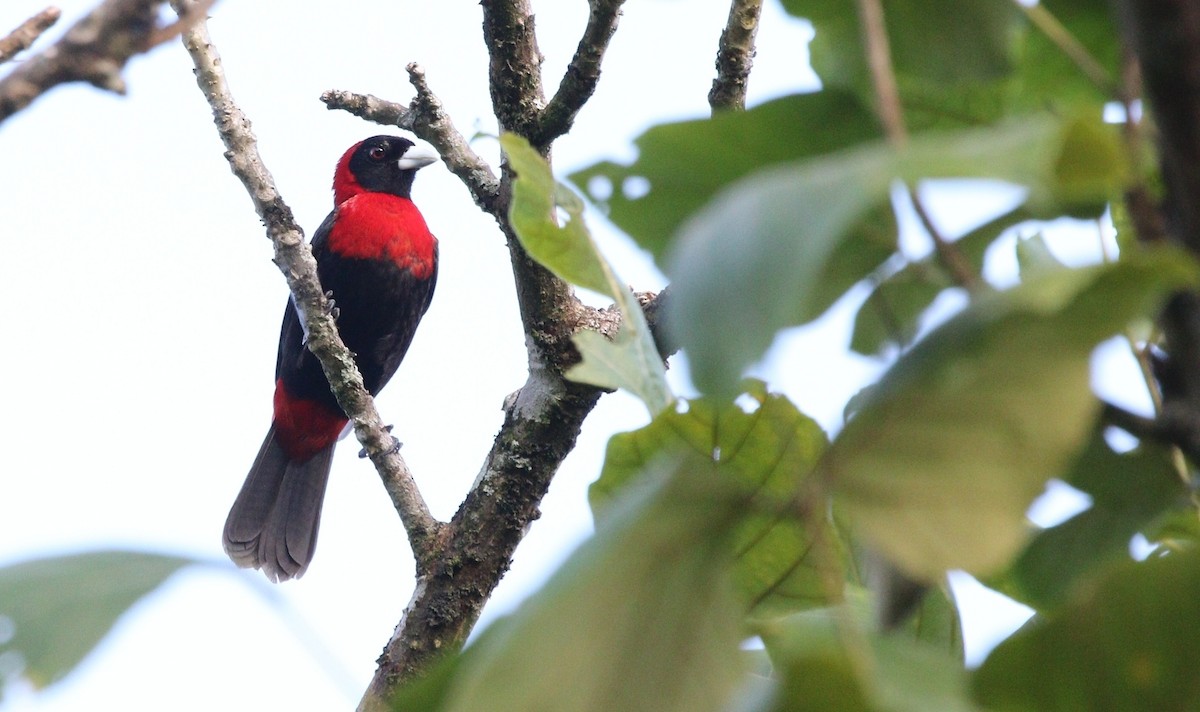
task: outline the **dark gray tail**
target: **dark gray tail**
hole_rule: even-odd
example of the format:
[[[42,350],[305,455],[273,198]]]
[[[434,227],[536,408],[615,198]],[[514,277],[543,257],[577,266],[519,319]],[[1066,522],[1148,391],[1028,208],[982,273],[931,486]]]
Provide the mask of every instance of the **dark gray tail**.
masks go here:
[[[331,466],[334,444],[304,462],[298,463],[289,461],[276,439],[276,431],[273,423],[229,515],[224,528],[223,543],[225,551],[239,567],[258,568],[273,582],[284,581],[302,575],[311,561],[316,545],[322,505]]]

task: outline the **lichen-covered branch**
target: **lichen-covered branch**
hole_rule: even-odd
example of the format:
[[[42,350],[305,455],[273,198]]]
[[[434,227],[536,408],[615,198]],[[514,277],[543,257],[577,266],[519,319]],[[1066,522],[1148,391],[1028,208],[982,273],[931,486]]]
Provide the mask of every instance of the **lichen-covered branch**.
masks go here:
[[[489,53],[489,83],[494,112],[502,131],[509,131],[530,139],[536,135],[545,100],[540,69],[543,58],[537,44],[533,12],[529,0],[481,0],[480,4],[483,10],[483,38]]]
[[[52,6],[45,9],[28,19],[6,36],[0,39],[0,64],[7,62],[20,52],[29,48],[42,34],[56,23],[61,16],[61,9]]]
[[[183,42],[193,60],[197,83],[209,103],[232,170],[246,188],[274,246],[276,263],[284,274],[307,327],[309,349],[318,357],[338,402],[353,423],[356,434],[376,466],[406,528],[420,573],[435,555],[440,525],[430,514],[402,457],[393,448],[393,439],[386,430],[351,355],[338,334],[316,272],[316,264],[303,233],[277,189],[258,152],[249,121],[234,101],[225,78],[219,56],[209,37],[203,21],[184,33]],[[191,4],[184,0],[171,0],[177,11],[183,11]]]
[[[454,125],[438,98],[429,87],[423,70],[414,62],[406,66],[410,80],[416,90],[416,95],[409,107],[373,96],[335,90],[325,92],[320,98],[330,110],[341,109],[381,125],[391,125],[410,131],[434,146],[450,171],[460,178],[479,207],[499,220],[504,220],[503,210],[498,202],[499,182],[490,166],[471,149],[470,145]]]
[[[588,24],[556,92],[542,112],[537,132],[530,140],[534,148],[545,149],[556,139],[569,131],[578,112],[594,92],[599,80],[602,60],[609,43],[617,28],[624,0],[591,0]]]
[[[762,10],[762,0],[732,0],[727,23],[720,37],[716,65],[717,73],[708,96],[710,106],[714,112],[722,110],[744,110],[748,83],[755,53],[755,42]]]
[[[101,89],[123,94],[126,88],[121,73],[129,58],[151,48],[158,28],[157,9],[165,0],[106,0],[78,22],[54,45],[19,64],[0,81],[0,123],[23,109],[48,90],[60,84],[83,81]]]

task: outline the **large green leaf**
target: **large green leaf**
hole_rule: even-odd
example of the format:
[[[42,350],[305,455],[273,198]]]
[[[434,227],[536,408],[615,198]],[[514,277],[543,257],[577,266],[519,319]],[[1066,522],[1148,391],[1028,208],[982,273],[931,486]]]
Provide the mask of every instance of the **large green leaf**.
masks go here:
[[[38,688],[49,685],[70,672],[104,637],[122,614],[181,567],[197,562],[185,558],[130,551],[98,551],[86,553],[37,559],[0,568],[0,629],[11,626],[11,636],[0,637],[0,655],[18,654],[24,664],[22,675]],[[0,675],[0,693],[5,679]]]
[[[1107,444],[1101,430],[1097,428],[1088,447],[1076,461],[1064,480],[1092,497],[1090,508],[1060,524],[1042,531],[1035,536],[998,587],[1003,592],[1035,608],[1044,609],[1063,604],[1075,585],[1106,562],[1127,558],[1130,539],[1173,505],[1187,503],[1187,491],[1175,470],[1168,450],[1147,441],[1128,453],[1117,453]],[[1195,519],[1194,507],[1187,508]]]
[[[658,352],[641,307],[626,283],[620,281],[591,238],[584,223],[582,201],[569,189],[555,182],[548,165],[524,138],[506,132],[500,139],[510,164],[517,173],[510,208],[510,220],[525,250],[536,260],[567,281],[612,297],[620,310],[623,319],[619,331],[610,338],[594,331],[583,331],[572,338],[584,360],[567,371],[567,378],[606,388],[626,388],[641,398],[653,414],[668,406],[674,400],[665,380],[665,366]],[[556,215],[557,208],[566,212],[566,225],[559,225]]]
[[[604,469],[589,491],[599,522],[604,520],[613,500],[638,481],[652,464],[662,458],[684,456],[706,463],[716,481],[734,497],[746,503],[746,510],[731,528],[731,540],[734,553],[733,582],[749,610],[756,616],[774,615],[825,603],[831,596],[821,570],[829,565],[821,556],[830,550],[839,551],[834,531],[824,520],[813,522],[790,514],[787,506],[827,444],[823,431],[784,397],[759,391],[754,394],[758,406],[750,414],[734,404],[717,407],[705,400],[689,402],[687,412],[666,411],[643,429],[614,436],[609,443]],[[831,575],[841,579],[840,570]],[[815,515],[823,517],[819,506]]]
[[[735,499],[719,496],[704,461],[663,459],[644,474],[638,487],[630,488],[596,532],[546,584],[498,629],[467,649],[462,659],[440,672],[437,684],[418,686],[416,702],[400,695],[395,708],[454,711],[526,712],[533,709],[578,712],[629,710],[696,712],[723,710],[742,672],[738,647],[742,607],[734,600],[728,577],[730,549],[726,524],[742,507]]]
[[[832,152],[882,137],[872,110],[853,95],[836,89],[784,97],[741,112],[722,112],[710,118],[653,126],[635,140],[639,153],[636,162],[627,166],[605,161],[572,174],[569,179],[589,194],[593,200],[607,208],[614,223],[658,257],[682,223],[725,186],[762,168]],[[643,180],[647,192],[627,195],[624,187]],[[606,187],[603,191],[594,190],[597,183]]]
[[[722,192],[682,228],[665,266],[675,289],[668,310],[668,326],[675,339],[687,350],[695,382],[705,393],[732,395],[744,369],[762,355],[779,329],[804,323],[821,314],[830,304],[829,297],[867,275],[835,269],[833,256],[843,253],[843,243],[860,238],[862,221],[887,200],[892,181],[953,176],[998,178],[1027,185],[1031,206],[1072,206],[1104,200],[1123,183],[1125,172],[1115,135],[1096,120],[1043,118],[987,128],[921,135],[903,153],[879,143],[782,167],[760,171]]]
[[[991,709],[1052,711],[1063,710],[1192,710],[1200,708],[1200,645],[1200,595],[1200,552],[1194,550],[1136,563],[1127,562],[1079,593],[1070,604],[1054,613],[1032,621],[994,650],[975,675],[976,697]]]
[[[991,0],[890,0],[882,6],[895,73],[939,83],[979,81],[1003,77],[1012,67],[1013,41],[1020,17],[1019,10],[1010,3]],[[858,6],[853,0],[784,0],[784,7],[792,14],[810,19],[816,32],[810,47],[813,67],[827,86],[861,86],[869,83]]]
[[[826,608],[799,613],[783,618],[760,623],[757,628],[775,664],[781,688],[773,701],[758,709],[782,712],[871,711],[910,712],[968,712],[977,709],[970,699],[966,676],[958,660],[918,641],[898,636],[884,637],[868,633],[862,625],[863,614],[841,608]]]
[[[1057,33],[1091,56],[1111,81],[1101,84],[1081,70],[1064,49],[1040,28],[1022,18],[1017,4],[987,0],[894,0],[883,4],[894,73],[909,129],[915,132],[990,123],[1021,112],[1040,111],[1050,107],[1065,114],[1084,106],[1095,106],[1112,99],[1110,83],[1116,76],[1120,46],[1108,3],[1091,0],[1044,0],[1027,12],[1049,18]],[[867,67],[857,4],[847,0],[787,0],[784,5],[794,14],[811,19],[817,33],[810,47],[813,66],[825,86],[857,90],[864,97],[875,96]]]
[[[1196,281],[1196,266],[1187,256],[1167,250],[1139,255],[1115,264],[1045,274],[1008,291],[982,296],[907,352],[865,396],[856,414],[828,450],[823,466],[858,534],[910,575],[918,579],[938,580],[946,569],[961,568],[977,574],[994,573],[1006,565],[1022,545],[1028,532],[1023,514],[1049,478],[1062,475],[1072,456],[1084,443],[1097,408],[1089,389],[1089,357],[1094,346],[1136,317],[1152,314],[1166,292]]]

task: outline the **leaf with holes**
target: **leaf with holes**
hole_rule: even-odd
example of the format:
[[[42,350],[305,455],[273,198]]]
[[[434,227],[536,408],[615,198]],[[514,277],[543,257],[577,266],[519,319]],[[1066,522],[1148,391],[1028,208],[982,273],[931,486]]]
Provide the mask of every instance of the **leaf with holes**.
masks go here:
[[[584,331],[572,339],[583,357],[583,362],[567,370],[570,379],[606,388],[626,388],[642,399],[652,413],[657,413],[674,400],[666,383],[664,362],[659,355],[640,304],[625,284],[620,281],[591,238],[583,221],[583,204],[573,192],[555,181],[547,164],[523,138],[506,132],[500,140],[511,165],[517,173],[510,210],[510,220],[524,248],[537,261],[568,282],[611,296],[616,302],[623,318],[620,329],[611,340],[596,332]],[[561,227],[555,219],[556,209],[567,212],[567,223]]]

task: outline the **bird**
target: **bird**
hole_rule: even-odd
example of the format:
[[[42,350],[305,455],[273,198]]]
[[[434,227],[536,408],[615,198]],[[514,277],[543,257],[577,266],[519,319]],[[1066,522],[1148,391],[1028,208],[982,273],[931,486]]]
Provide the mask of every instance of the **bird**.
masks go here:
[[[334,208],[315,232],[311,244],[321,286],[332,299],[338,332],[354,357],[367,391],[375,397],[396,372],[432,299],[438,271],[438,243],[410,195],[416,171],[437,159],[406,138],[384,135],[368,138],[349,148],[338,161],[333,182]],[[227,518],[223,533],[223,549],[238,567],[260,569],[273,583],[298,578],[306,571],[314,555],[322,506],[336,444],[350,430],[348,418],[336,401],[317,358],[308,348],[304,319],[292,297],[285,307],[277,353],[272,423]]]

